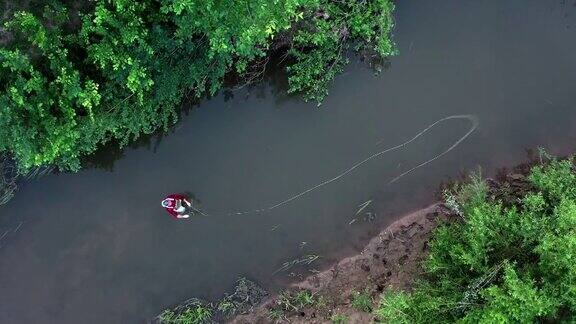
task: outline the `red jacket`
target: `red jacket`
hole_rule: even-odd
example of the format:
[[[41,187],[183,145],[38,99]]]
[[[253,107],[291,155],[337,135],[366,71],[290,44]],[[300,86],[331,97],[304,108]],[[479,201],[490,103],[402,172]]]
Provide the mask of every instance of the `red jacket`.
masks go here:
[[[176,206],[176,201],[179,200],[185,200],[186,198],[185,196],[178,194],[172,194],[168,196],[163,200],[169,199],[169,203],[168,207],[164,207],[169,214],[173,217],[177,219],[178,219],[178,214],[174,209]]]

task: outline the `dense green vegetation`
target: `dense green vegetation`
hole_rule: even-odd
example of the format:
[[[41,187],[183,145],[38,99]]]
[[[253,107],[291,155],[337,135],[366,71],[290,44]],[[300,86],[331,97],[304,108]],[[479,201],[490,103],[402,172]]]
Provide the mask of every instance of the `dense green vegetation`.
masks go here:
[[[576,176],[572,159],[533,167],[526,184],[531,188],[521,197],[507,202],[497,198],[488,189],[487,185],[477,177],[469,184],[459,187],[448,199],[449,204],[463,220],[446,224],[438,229],[430,243],[430,254],[424,266],[425,275],[412,292],[388,292],[384,294],[376,314],[381,321],[395,323],[439,323],[459,321],[467,323],[542,322],[558,322],[573,323],[576,319]]]
[[[25,8],[13,8],[3,27],[10,36],[0,43],[0,153],[12,155],[23,172],[35,166],[53,164],[65,170],[79,170],[79,158],[94,151],[98,146],[110,140],[116,140],[123,145],[140,136],[171,125],[178,119],[178,106],[186,96],[202,97],[215,94],[222,86],[226,73],[233,73],[241,77],[270,52],[271,46],[286,46],[290,58],[288,67],[290,91],[304,94],[304,99],[323,100],[330,82],[346,63],[345,53],[353,45],[356,50],[369,51],[380,58],[392,55],[395,50],[390,40],[393,6],[389,0],[238,0],[233,2],[213,0],[198,1],[188,0],[98,0],[82,2],[67,0],[30,1]]]

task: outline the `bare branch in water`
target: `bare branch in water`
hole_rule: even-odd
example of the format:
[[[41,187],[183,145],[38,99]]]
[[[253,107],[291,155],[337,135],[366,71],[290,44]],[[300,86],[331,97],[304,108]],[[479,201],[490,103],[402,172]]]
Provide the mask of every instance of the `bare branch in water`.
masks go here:
[[[359,208],[355,214],[356,215],[360,214],[361,212],[371,204],[372,200],[369,200],[363,203],[358,206]]]
[[[304,256],[303,258],[299,259],[298,258],[290,261],[284,262],[280,268],[275,271],[272,275],[274,275],[280,272],[286,271],[297,265],[309,265],[321,257],[318,255],[311,254],[311,255]]]

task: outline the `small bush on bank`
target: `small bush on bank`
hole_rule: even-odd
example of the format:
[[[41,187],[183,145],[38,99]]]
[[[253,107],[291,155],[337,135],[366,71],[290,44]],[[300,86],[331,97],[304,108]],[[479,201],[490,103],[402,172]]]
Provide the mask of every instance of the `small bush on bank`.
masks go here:
[[[371,312],[372,310],[373,301],[372,298],[368,292],[354,292],[352,298],[352,300],[351,304],[354,309],[364,312]]]
[[[279,294],[276,299],[276,310],[279,310],[284,313],[289,312],[294,312],[302,310],[304,308],[314,305],[316,302],[313,293],[307,290],[300,290],[298,291],[284,291]]]
[[[212,309],[208,306],[200,304],[196,304],[198,305],[193,305],[187,308],[181,313],[176,313],[171,310],[165,310],[160,316],[160,322],[166,324],[202,324],[210,322],[212,317],[213,313]]]
[[[300,290],[302,291],[297,292],[294,297],[294,302],[299,309],[312,305],[315,303],[313,294],[309,291],[305,290]]]
[[[490,197],[488,187],[477,179],[470,184],[461,187],[449,197],[455,198],[451,205],[457,206],[462,221],[445,224],[437,229],[430,243],[430,255],[424,265],[425,275],[411,292],[385,292],[375,313],[380,321],[395,323],[419,323],[460,321],[469,323],[518,322],[552,321],[557,322],[576,322],[576,178],[572,159],[537,166],[532,169],[528,179],[535,189],[526,195],[515,205],[506,206]]]

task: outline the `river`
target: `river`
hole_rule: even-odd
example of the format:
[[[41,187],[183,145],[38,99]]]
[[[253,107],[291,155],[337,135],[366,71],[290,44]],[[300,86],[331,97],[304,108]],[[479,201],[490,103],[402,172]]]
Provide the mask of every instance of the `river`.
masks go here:
[[[84,170],[76,174],[56,174],[22,184],[14,199],[0,209],[0,323],[140,323],[187,297],[216,298],[232,287],[237,276],[246,276],[273,290],[291,278],[301,276],[360,249],[369,237],[404,213],[431,203],[439,183],[480,166],[487,172],[525,160],[526,149],[543,147],[555,154],[573,153],[576,136],[576,2],[572,1],[511,0],[507,1],[448,0],[431,1],[397,1],[395,37],[400,53],[378,77],[364,63],[353,60],[344,73],[336,79],[322,107],[285,95],[283,78],[273,77],[254,87],[234,90],[199,103],[167,134],[154,136],[122,151],[111,147],[98,153]],[[451,152],[388,186],[387,182],[404,171],[442,152],[466,133],[470,124],[462,120],[447,120],[405,148],[379,156],[341,179],[269,212],[231,216],[227,213],[270,206],[335,175],[372,153],[402,143],[439,118],[471,113],[480,120],[479,128]],[[175,222],[160,206],[161,197],[174,192],[191,192],[210,216]],[[312,254],[322,257],[311,265],[274,273],[284,262]],[[373,221],[355,215],[359,204],[373,199],[367,210],[377,215]]]

